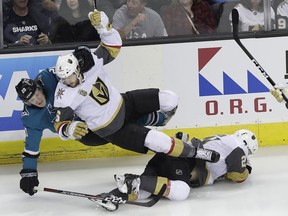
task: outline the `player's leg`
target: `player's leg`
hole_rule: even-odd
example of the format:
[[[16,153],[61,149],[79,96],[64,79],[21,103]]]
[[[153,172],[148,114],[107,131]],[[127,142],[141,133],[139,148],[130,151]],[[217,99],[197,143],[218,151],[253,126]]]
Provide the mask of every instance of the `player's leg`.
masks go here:
[[[89,129],[87,134],[84,136],[79,140],[78,141],[85,145],[90,146],[98,146],[103,145],[109,143],[109,142],[96,134]]]
[[[178,157],[193,157],[197,158],[211,162],[217,162],[219,159],[219,154],[214,151],[201,148],[197,148],[183,141],[169,136],[162,132],[156,130],[152,130],[148,128],[141,126],[135,123],[125,123],[122,128],[112,135],[105,137],[105,139],[116,145],[129,150],[140,153],[147,153],[148,149],[149,149],[155,152],[164,153],[171,156]],[[201,155],[201,157],[198,156]]]
[[[181,140],[173,137],[169,137],[169,136],[159,131],[155,130],[150,130],[147,134],[146,138],[145,139],[144,146],[155,152],[162,152],[168,155],[176,157],[185,157],[192,158],[190,157],[196,158],[210,162],[214,163],[219,161],[220,155],[219,153],[213,150],[205,149],[199,145],[200,146],[196,147],[192,145],[191,144]]]
[[[123,193],[128,195],[127,200],[132,201],[139,200],[148,198],[151,194],[158,194],[163,185],[166,184],[167,188],[163,196],[167,197],[171,200],[186,200],[190,192],[190,188],[188,184],[181,180],[170,180],[166,177],[154,176],[140,176],[132,174],[126,174],[124,175],[116,175],[114,176],[118,189]]]
[[[143,89],[139,90],[135,90],[127,92],[123,95],[126,104],[126,108],[130,114],[132,116],[136,119],[138,124],[146,126],[164,126],[171,118],[175,113],[178,105],[179,99],[178,95],[171,91],[167,90],[163,91],[159,91],[159,89]]]

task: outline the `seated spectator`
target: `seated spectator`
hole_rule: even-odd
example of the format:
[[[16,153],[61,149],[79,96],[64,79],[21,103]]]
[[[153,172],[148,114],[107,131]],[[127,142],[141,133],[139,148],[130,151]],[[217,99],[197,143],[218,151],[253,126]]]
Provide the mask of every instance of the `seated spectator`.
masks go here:
[[[39,17],[35,17],[29,10],[28,5],[28,0],[12,0],[10,7],[6,12],[4,20],[4,43],[15,43],[23,45],[49,44],[51,43],[47,35],[47,32],[44,31],[38,23]]]
[[[180,35],[200,34],[205,33],[211,33],[216,32],[217,26],[217,22],[214,14],[208,2],[201,0],[172,0],[172,3],[169,5],[161,7],[161,16],[169,36]]]
[[[153,0],[146,0],[147,4],[146,3],[146,7],[148,7],[154,10],[158,13],[160,14],[161,10],[161,8],[162,6],[171,4],[171,1],[173,0],[155,0],[157,1]]]
[[[146,6],[146,0],[127,0],[127,4],[124,5],[116,11],[113,17],[113,24],[112,22],[113,27],[119,31],[122,38],[130,39],[135,38],[144,38],[155,37],[168,36],[162,20],[159,14],[153,10],[144,6]]]
[[[264,13],[263,0],[241,0],[239,1],[241,2],[234,7],[238,10],[239,16],[239,31],[259,31],[264,30]],[[271,8],[271,17],[272,29],[275,29],[275,13],[272,7]],[[229,19],[232,23],[232,16],[230,13]]]
[[[287,29],[288,27],[288,2],[285,0],[284,0],[280,3],[279,3],[276,9],[277,24],[277,28],[280,29]]]
[[[103,11],[105,12],[109,19],[112,24],[113,17],[115,13],[115,11],[121,7],[122,5],[126,3],[126,0],[97,0],[97,6],[98,10]]]
[[[37,21],[41,28],[42,29],[49,35],[51,31],[51,24],[53,19],[58,16],[59,2],[60,4],[59,0],[29,0],[28,2],[28,6],[30,11],[33,15],[38,17],[38,19]]]
[[[42,0],[42,3],[43,7],[50,11],[55,12],[59,10],[62,0]]]
[[[54,43],[77,42],[94,41],[99,40],[99,36],[95,28],[90,24],[90,20],[88,18],[88,12],[95,10],[91,6],[87,0],[62,0],[58,13],[60,15],[52,21],[53,28],[51,34],[51,41]]]

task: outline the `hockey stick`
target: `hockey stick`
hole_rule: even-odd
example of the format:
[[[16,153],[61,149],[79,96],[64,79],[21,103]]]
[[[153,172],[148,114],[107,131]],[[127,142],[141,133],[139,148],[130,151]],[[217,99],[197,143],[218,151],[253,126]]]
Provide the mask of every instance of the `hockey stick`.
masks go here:
[[[236,42],[245,53],[255,65],[260,71],[262,74],[268,81],[274,88],[276,84],[268,74],[258,62],[246,48],[242,43],[239,38],[238,32],[239,24],[239,15],[238,10],[234,8],[232,11],[232,19],[233,33],[233,37]],[[285,104],[287,109],[288,107],[288,100],[284,93],[281,90],[284,101],[285,99],[286,104]]]
[[[94,9],[97,9],[97,1],[95,0],[93,0]]]
[[[34,187],[34,190],[41,191],[56,193],[66,195],[79,197],[91,199],[102,199],[104,198],[100,195],[94,195],[76,192],[49,188],[43,187],[45,188],[38,187]],[[166,184],[164,184],[158,194],[153,197],[153,198],[146,202],[138,202],[128,201],[124,201],[125,204],[135,205],[145,207],[151,207],[157,203],[164,194],[166,190]]]

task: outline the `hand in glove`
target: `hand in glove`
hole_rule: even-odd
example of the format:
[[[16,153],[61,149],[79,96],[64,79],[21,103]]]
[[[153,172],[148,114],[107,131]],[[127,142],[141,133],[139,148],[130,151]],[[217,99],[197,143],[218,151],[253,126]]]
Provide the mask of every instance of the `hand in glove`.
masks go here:
[[[110,22],[108,17],[107,16],[103,11],[99,11],[95,9],[94,11],[89,13],[88,16],[92,25],[95,27],[99,35],[100,35],[108,31],[112,28],[112,26]]]
[[[38,176],[37,170],[31,169],[22,169],[20,172],[21,177],[22,177],[20,181],[20,187],[24,192],[29,194],[30,196],[34,195],[37,191],[38,190],[34,190],[34,187],[39,185]]]
[[[275,97],[278,102],[282,102],[283,100],[283,95],[284,93],[287,98],[288,94],[288,85],[286,84],[278,84],[276,85],[275,85],[273,89],[270,89],[270,93]],[[280,91],[281,90],[283,91]]]
[[[65,133],[70,139],[80,139],[88,133],[88,127],[86,123],[81,121],[72,121],[66,126]]]
[[[253,173],[252,172],[252,167],[249,159],[247,157],[246,167],[248,170],[249,174]]]
[[[188,142],[189,140],[189,134],[187,134],[182,132],[178,132],[173,136],[176,138],[181,140],[185,142]]]

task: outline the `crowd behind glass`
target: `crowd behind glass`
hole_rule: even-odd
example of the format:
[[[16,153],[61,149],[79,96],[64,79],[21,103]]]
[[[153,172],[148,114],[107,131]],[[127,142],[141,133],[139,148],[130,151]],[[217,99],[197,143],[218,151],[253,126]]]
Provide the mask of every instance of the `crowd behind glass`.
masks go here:
[[[97,0],[97,8],[107,14],[114,28],[118,30],[123,40],[152,38],[159,37],[171,37],[180,36],[216,34],[220,32],[231,32],[231,9],[236,8],[239,13],[239,31],[245,32],[252,31],[266,31],[282,29],[286,29],[288,13],[288,0]],[[90,11],[94,10],[94,0],[2,0],[3,27],[2,36],[4,45],[20,45],[57,44],[92,41],[99,41],[99,37],[96,30],[90,24],[87,15]]]

